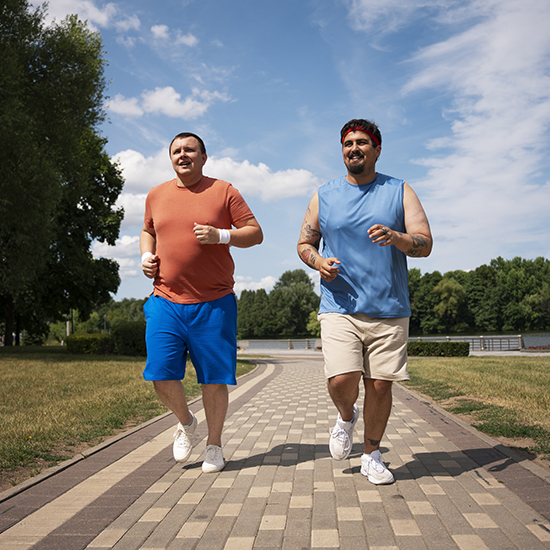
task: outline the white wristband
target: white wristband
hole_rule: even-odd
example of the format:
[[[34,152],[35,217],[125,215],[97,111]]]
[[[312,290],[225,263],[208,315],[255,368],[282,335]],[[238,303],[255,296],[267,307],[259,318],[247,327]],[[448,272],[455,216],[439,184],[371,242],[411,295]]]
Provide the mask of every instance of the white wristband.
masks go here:
[[[218,229],[219,235],[219,244],[228,244],[230,241],[230,234],[229,230],[225,229]]]
[[[146,252],[142,254],[141,259],[142,263],[149,257],[153,256],[154,254],[150,252]]]

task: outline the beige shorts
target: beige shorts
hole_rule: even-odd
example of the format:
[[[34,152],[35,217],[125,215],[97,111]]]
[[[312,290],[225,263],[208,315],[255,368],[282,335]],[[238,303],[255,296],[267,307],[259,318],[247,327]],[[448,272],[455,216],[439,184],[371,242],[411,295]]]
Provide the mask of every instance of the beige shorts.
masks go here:
[[[363,372],[363,377],[379,380],[396,381],[402,381],[410,379],[407,369],[407,349],[409,322],[409,317],[373,319],[363,314],[353,314],[325,313],[318,316],[321,326],[322,349],[325,362],[325,375],[327,379],[342,374],[353,372]]]

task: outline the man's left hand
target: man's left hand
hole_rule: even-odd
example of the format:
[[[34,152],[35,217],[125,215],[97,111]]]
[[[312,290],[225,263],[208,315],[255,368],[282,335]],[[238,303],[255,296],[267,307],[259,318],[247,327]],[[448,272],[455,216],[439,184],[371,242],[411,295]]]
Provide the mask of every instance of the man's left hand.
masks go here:
[[[195,235],[201,244],[219,244],[219,232],[216,228],[211,226],[194,223],[194,227],[193,230]]]
[[[374,244],[379,244],[379,246],[386,246],[392,243],[395,237],[395,232],[389,228],[383,225],[379,224],[374,224],[368,231],[369,236]]]

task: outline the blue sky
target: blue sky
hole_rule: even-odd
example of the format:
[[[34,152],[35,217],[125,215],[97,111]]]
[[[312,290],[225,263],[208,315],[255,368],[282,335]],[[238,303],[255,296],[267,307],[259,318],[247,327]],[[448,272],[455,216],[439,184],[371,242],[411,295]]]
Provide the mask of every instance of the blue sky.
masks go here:
[[[138,238],[142,226],[145,196],[149,189],[173,177],[166,147],[175,134],[188,130],[203,136],[209,157],[204,173],[229,181],[242,192],[264,230],[264,244],[248,250],[234,250],[236,290],[270,288],[285,270],[305,268],[297,256],[295,247],[306,206],[318,186],[345,173],[339,141],[339,130],[350,118],[368,118],[380,125],[383,141],[378,171],[406,180],[417,192],[430,219],[435,245],[430,258],[409,260],[409,265],[425,272],[474,269],[496,257],[550,258],[550,2],[546,0],[237,0],[124,1],[50,0],[48,20],[75,13],[103,36],[109,84],[106,108],[108,120],[100,130],[108,139],[108,153],[121,164],[126,183],[119,201],[126,213],[116,247],[94,244],[94,255],[114,258],[120,263],[122,282],[115,299],[145,297],[152,291],[151,281],[141,274]]]

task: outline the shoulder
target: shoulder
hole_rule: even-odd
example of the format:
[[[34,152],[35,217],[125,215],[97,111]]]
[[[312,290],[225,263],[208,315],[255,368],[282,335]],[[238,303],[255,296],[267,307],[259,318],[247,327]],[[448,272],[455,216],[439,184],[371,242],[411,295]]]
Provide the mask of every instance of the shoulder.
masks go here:
[[[149,198],[153,198],[164,194],[170,191],[174,185],[175,180],[173,179],[153,187],[152,187],[149,192],[147,196]]]
[[[385,174],[377,173],[376,183],[381,184],[397,187],[402,187],[406,183],[402,180]]]
[[[318,191],[320,194],[328,192],[339,189],[346,186],[345,176],[340,177],[326,183],[320,187]]]
[[[224,180],[219,179],[206,176],[205,177],[204,175],[202,184],[208,187],[213,187],[217,189],[228,189],[232,187],[233,187],[232,184]]]

